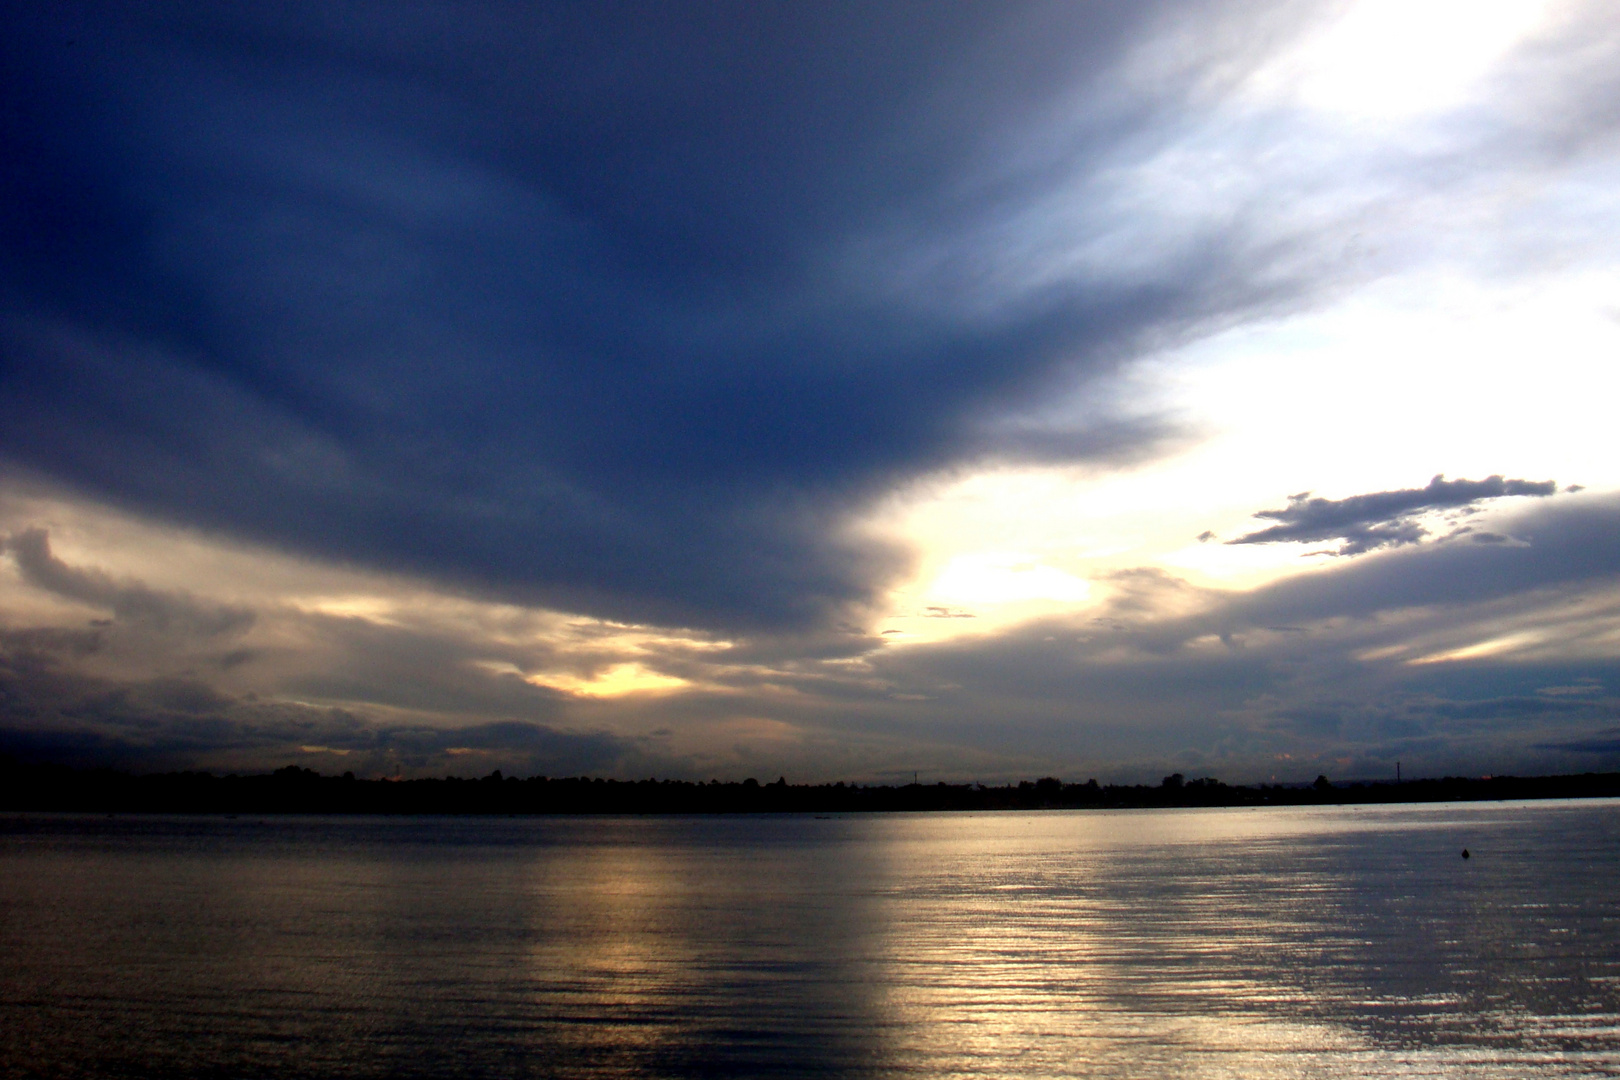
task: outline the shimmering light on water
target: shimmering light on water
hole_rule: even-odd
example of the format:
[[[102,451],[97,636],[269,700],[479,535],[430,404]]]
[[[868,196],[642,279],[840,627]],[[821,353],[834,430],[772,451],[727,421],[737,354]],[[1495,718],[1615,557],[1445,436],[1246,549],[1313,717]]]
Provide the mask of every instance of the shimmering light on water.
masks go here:
[[[516,819],[288,819],[21,817],[0,818],[0,1035],[5,1075],[353,1076],[842,1075],[1159,1077],[1620,1076],[1620,803],[843,817]]]

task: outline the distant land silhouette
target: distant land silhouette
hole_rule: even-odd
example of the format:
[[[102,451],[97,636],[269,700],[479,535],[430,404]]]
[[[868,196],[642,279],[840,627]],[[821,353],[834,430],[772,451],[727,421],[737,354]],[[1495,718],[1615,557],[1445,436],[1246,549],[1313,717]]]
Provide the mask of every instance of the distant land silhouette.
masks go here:
[[[330,777],[293,764],[268,774],[218,776],[198,771],[140,775],[102,769],[77,769],[0,757],[0,810],[183,813],[564,814],[815,813],[893,811],[1071,809],[1373,804],[1479,800],[1620,797],[1620,773],[1527,777],[1500,776],[1333,783],[1321,776],[1312,784],[1229,785],[1211,778],[1188,780],[1176,773],[1157,785],[1100,785],[1095,780],[1068,784],[1051,777],[1014,784],[798,785],[785,783],[656,780],[624,781],[591,778],[505,777],[498,771],[478,779],[361,780],[348,773]]]

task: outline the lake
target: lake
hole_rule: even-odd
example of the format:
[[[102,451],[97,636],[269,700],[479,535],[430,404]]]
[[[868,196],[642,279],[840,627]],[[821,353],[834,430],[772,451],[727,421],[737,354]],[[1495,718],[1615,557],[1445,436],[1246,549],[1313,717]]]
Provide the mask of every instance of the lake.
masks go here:
[[[0,815],[0,1073],[6,1076],[346,1077],[407,1076],[1431,1077],[1620,1076],[1620,801],[1377,807],[686,818],[301,818]]]

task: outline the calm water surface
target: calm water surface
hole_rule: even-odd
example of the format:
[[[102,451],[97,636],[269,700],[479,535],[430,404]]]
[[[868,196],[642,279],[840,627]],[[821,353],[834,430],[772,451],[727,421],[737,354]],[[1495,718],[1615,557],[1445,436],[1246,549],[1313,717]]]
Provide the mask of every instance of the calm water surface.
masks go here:
[[[518,819],[0,817],[0,1076],[760,1076],[1409,1077],[1620,1076],[1620,802],[1367,808],[801,817]]]

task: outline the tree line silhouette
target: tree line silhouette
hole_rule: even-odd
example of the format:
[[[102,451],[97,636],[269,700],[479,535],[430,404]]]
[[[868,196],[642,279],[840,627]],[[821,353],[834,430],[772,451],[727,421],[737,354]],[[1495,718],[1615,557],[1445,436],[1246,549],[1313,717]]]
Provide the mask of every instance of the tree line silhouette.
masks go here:
[[[292,764],[269,774],[218,776],[198,771],[140,775],[106,769],[79,769],[0,756],[0,809],[12,811],[203,813],[588,814],[833,813],[893,811],[1079,809],[1370,804],[1445,801],[1603,797],[1620,796],[1620,773],[1525,777],[1450,777],[1389,782],[1330,783],[1324,776],[1309,784],[1230,785],[1209,777],[1190,780],[1175,773],[1156,785],[1069,783],[1050,777],[999,786],[965,783],[883,785],[758,783],[754,778],[740,782],[503,776],[499,770],[477,779],[362,780],[349,773],[330,777]]]

